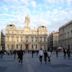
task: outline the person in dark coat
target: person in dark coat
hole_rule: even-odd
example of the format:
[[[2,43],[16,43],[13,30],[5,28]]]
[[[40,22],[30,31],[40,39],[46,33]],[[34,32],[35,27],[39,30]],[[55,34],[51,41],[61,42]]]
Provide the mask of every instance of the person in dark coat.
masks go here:
[[[16,50],[13,51],[14,57],[15,60],[16,58],[16,52],[17,54]]]
[[[3,58],[4,53],[2,49],[0,52],[0,57]]]
[[[63,49],[64,59],[66,59],[66,55],[67,51],[64,47]]]
[[[70,49],[69,47],[67,50],[67,55],[69,60],[70,58],[70,52],[71,54]]]
[[[45,65],[47,62],[48,55],[46,49],[44,52],[44,59]]]
[[[34,55],[34,50],[32,50],[32,59]]]
[[[18,59],[19,63],[23,63],[23,53],[22,49],[17,52],[18,56]]]
[[[56,56],[58,59],[58,53],[59,53],[57,48],[56,51]]]

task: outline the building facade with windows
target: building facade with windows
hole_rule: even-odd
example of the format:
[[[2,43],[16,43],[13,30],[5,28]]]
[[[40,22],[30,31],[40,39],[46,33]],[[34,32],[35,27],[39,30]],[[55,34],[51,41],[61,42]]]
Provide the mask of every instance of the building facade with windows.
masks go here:
[[[1,43],[1,31],[0,34],[0,50],[2,50]]]
[[[5,33],[4,35],[3,31],[1,31],[1,50],[3,50],[4,52],[5,48]]]
[[[45,49],[47,49],[47,42],[48,32],[46,27],[44,26],[40,26],[36,29],[31,29],[29,25],[30,25],[30,20],[29,16],[26,16],[25,19],[25,25],[23,29],[17,29],[15,25],[13,24],[11,24],[7,25],[6,30],[5,34],[6,32],[5,40],[5,49],[8,50],[20,50],[18,49],[27,50],[39,50],[40,48]]]
[[[50,49],[55,50],[58,48],[59,44],[59,32],[51,32],[53,33],[49,34],[48,39],[48,48],[52,48]]]
[[[68,47],[71,48],[72,51],[72,21],[69,22],[63,26],[59,28],[59,43],[61,47],[68,48]]]

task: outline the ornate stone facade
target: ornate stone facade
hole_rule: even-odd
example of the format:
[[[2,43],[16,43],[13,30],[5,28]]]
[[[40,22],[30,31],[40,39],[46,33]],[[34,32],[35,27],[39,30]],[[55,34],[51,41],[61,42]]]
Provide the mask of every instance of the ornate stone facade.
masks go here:
[[[30,23],[30,19],[27,15],[25,18],[25,27],[22,29],[17,29],[15,25],[13,24],[7,25],[6,30],[5,43],[5,49],[8,50],[17,50],[21,49],[26,50],[39,50],[40,48],[47,49],[47,42],[48,32],[46,27],[44,26],[40,26],[36,29],[34,29],[32,30],[29,25]]]
[[[59,32],[52,32],[48,37],[48,48],[52,48],[50,49],[55,50],[58,48],[59,44]]]
[[[59,28],[59,43],[61,47],[66,48],[70,48],[72,51],[72,21],[71,21],[67,23],[66,24]]]

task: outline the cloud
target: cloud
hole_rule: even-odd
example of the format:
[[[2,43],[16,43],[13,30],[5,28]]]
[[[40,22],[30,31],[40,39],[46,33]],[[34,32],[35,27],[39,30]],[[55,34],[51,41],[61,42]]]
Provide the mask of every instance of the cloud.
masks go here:
[[[0,22],[0,24],[6,25],[10,22],[15,22],[16,26],[20,26],[21,24],[22,28],[24,24],[25,26],[24,22],[24,19],[26,15],[29,15],[31,20],[31,24],[30,22],[31,27],[37,27],[41,25],[44,25],[48,27],[49,31],[51,31],[55,29],[56,30],[62,25],[66,22],[72,19],[72,6],[70,6],[71,3],[69,2],[72,2],[72,0],[43,0],[43,3],[39,2],[36,1],[38,0],[3,0],[9,3],[12,1],[12,6],[11,3],[8,7],[7,3],[5,6],[5,4],[1,7],[0,8],[0,13],[1,11],[0,16],[0,20],[3,20],[1,21]],[[56,7],[51,8],[51,5],[56,5],[57,3],[58,7],[57,9],[57,7],[55,8]],[[69,6],[65,6],[67,7],[61,5],[60,3],[64,4],[63,3],[65,4],[63,5],[67,4],[68,1],[69,3],[68,2]]]
[[[33,22],[37,24],[37,26],[40,25],[44,25],[48,27],[49,29],[49,31],[58,30],[58,28],[64,24],[72,19],[72,10],[67,10],[69,9],[66,10],[62,9],[64,10],[59,9],[61,10],[55,9],[54,9],[50,11],[49,10],[45,12],[43,12],[37,15],[32,18]]]
[[[35,8],[36,8],[37,4],[36,5],[36,1],[32,0],[34,1],[31,1],[32,7]]]
[[[6,2],[18,2],[18,0],[3,0]]]
[[[64,4],[71,5],[72,4],[72,0],[44,0],[45,3],[52,4]]]
[[[68,9],[67,10],[61,9],[63,10],[59,9],[61,10],[57,9],[54,9],[50,11],[51,10],[49,10],[45,12],[41,12],[40,14],[32,15],[31,18],[31,22],[32,20],[31,24],[34,26],[44,25],[48,27],[50,30],[51,31],[55,29],[56,30],[61,26],[70,20],[71,20],[72,16],[72,10]],[[56,29],[56,27],[57,27],[57,28]]]
[[[20,0],[20,2],[27,6],[29,5],[30,0]]]
[[[59,0],[45,0],[49,3],[55,3]]]
[[[45,3],[55,4],[61,2],[59,3],[64,3],[64,0],[45,0]]]
[[[33,8],[35,8],[37,4],[36,5],[36,0],[4,0],[5,2],[10,3],[15,3],[19,5],[23,5],[28,7],[30,4],[31,4]]]
[[[67,0],[67,4],[70,5],[72,5],[72,0]]]

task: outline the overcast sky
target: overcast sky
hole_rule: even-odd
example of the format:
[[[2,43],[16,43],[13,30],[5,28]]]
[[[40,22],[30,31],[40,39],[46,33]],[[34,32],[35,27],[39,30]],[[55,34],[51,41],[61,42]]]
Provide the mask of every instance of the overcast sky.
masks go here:
[[[18,27],[22,27],[23,29],[24,25],[24,19],[26,15],[29,15],[31,22],[30,24],[31,28],[37,27],[36,28],[41,25],[43,25],[47,27],[49,32],[56,31],[57,31],[59,27],[60,27],[71,20],[72,20],[72,0],[0,0],[0,30],[5,29],[5,28],[8,24],[13,23]]]

